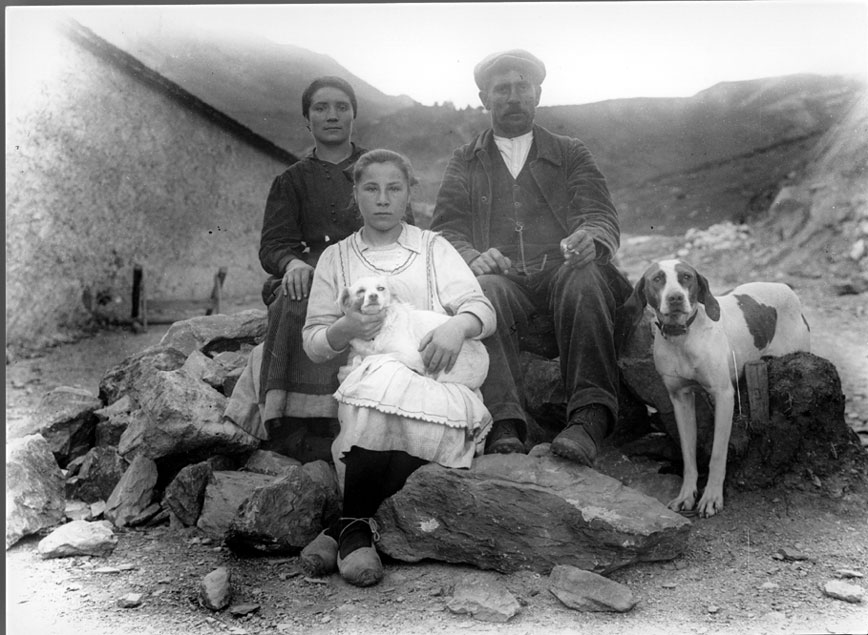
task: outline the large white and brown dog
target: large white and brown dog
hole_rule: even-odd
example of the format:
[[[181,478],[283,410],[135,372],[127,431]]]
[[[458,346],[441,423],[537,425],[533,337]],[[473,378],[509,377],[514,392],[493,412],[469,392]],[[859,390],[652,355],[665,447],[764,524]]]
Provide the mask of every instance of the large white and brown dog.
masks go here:
[[[649,267],[637,284],[627,305],[653,308],[657,321],[654,331],[653,357],[656,369],[661,376],[673,404],[684,464],[683,483],[679,494],[668,506],[675,511],[689,511],[695,508],[697,491],[695,390],[702,387],[714,400],[714,433],[708,480],[696,511],[705,518],[722,510],[727,455],[734,410],[734,386],[743,372],[745,364],[765,356],[779,356],[794,352],[810,350],[810,333],[799,299],[790,287],[782,283],[754,282],[744,284],[717,298],[711,294],[707,280],[689,264],[681,260],[672,259],[658,262]]]
[[[362,358],[375,354],[386,354],[391,355],[419,374],[428,376],[419,348],[422,338],[433,329],[447,321],[450,316],[433,311],[417,309],[400,299],[400,286],[387,277],[372,277],[362,277],[352,285],[342,290],[338,302],[345,313],[352,308],[363,313],[373,314],[385,311],[385,317],[379,333],[371,340],[353,339],[350,343],[353,352]],[[465,340],[453,367],[449,372],[441,371],[433,378],[438,381],[464,384],[472,389],[479,389],[488,374],[489,357],[484,345],[479,340]]]

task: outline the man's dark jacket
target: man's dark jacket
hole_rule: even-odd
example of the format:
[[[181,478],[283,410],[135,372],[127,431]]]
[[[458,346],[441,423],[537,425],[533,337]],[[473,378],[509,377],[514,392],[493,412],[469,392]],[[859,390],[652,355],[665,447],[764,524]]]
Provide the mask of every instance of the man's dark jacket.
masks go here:
[[[596,241],[598,265],[610,263],[619,246],[620,232],[616,209],[612,203],[606,182],[585,145],[577,139],[554,134],[536,124],[532,129],[537,158],[529,164],[530,171],[566,237],[579,228],[587,230]],[[455,151],[446,169],[436,203],[431,229],[442,233],[456,248],[468,264],[481,253],[494,246],[490,244],[492,162],[494,158],[488,149],[497,148],[493,142],[493,132],[490,128],[471,142]]]

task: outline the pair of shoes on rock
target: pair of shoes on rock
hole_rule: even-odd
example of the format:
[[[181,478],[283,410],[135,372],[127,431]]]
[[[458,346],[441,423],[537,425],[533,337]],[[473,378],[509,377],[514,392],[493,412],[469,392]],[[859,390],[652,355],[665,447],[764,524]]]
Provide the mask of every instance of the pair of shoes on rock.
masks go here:
[[[380,582],[384,576],[384,569],[379,556],[373,543],[379,539],[377,524],[372,518],[342,518],[338,549],[336,560],[338,569],[343,579],[354,586],[365,587],[374,585]]]
[[[508,419],[495,422],[486,440],[485,454],[498,454],[525,453],[524,445],[519,436],[518,429],[523,426],[523,422]]]
[[[594,404],[580,409],[572,416],[570,423],[553,441],[551,445],[551,452],[557,455],[582,465],[593,467],[600,445],[608,433],[609,429],[610,414],[606,407],[598,404]]]

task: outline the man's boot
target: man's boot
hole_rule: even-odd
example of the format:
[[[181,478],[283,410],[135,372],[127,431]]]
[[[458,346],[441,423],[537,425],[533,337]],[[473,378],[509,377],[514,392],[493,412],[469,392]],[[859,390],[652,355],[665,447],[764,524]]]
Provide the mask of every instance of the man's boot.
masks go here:
[[[607,408],[598,404],[592,404],[581,408],[572,415],[569,425],[554,440],[551,445],[551,451],[555,454],[586,466],[592,467],[603,440],[608,434],[610,430],[610,414]]]

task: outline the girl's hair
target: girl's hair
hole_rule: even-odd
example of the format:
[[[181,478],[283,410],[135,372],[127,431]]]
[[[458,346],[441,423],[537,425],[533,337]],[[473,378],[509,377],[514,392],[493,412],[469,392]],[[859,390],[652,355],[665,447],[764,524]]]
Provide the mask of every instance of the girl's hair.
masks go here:
[[[321,88],[326,87],[332,87],[342,91],[349,97],[353,112],[353,118],[356,118],[358,110],[356,96],[352,87],[348,82],[341,78],[336,76],[322,76],[315,79],[305,90],[302,95],[302,114],[305,119],[309,119],[309,111],[314,93]]]
[[[369,166],[373,164],[391,163],[400,169],[404,176],[409,187],[417,183],[410,161],[402,154],[386,149],[375,149],[362,154],[357,160],[353,169],[353,180],[354,184],[358,185],[361,179],[363,171]]]

